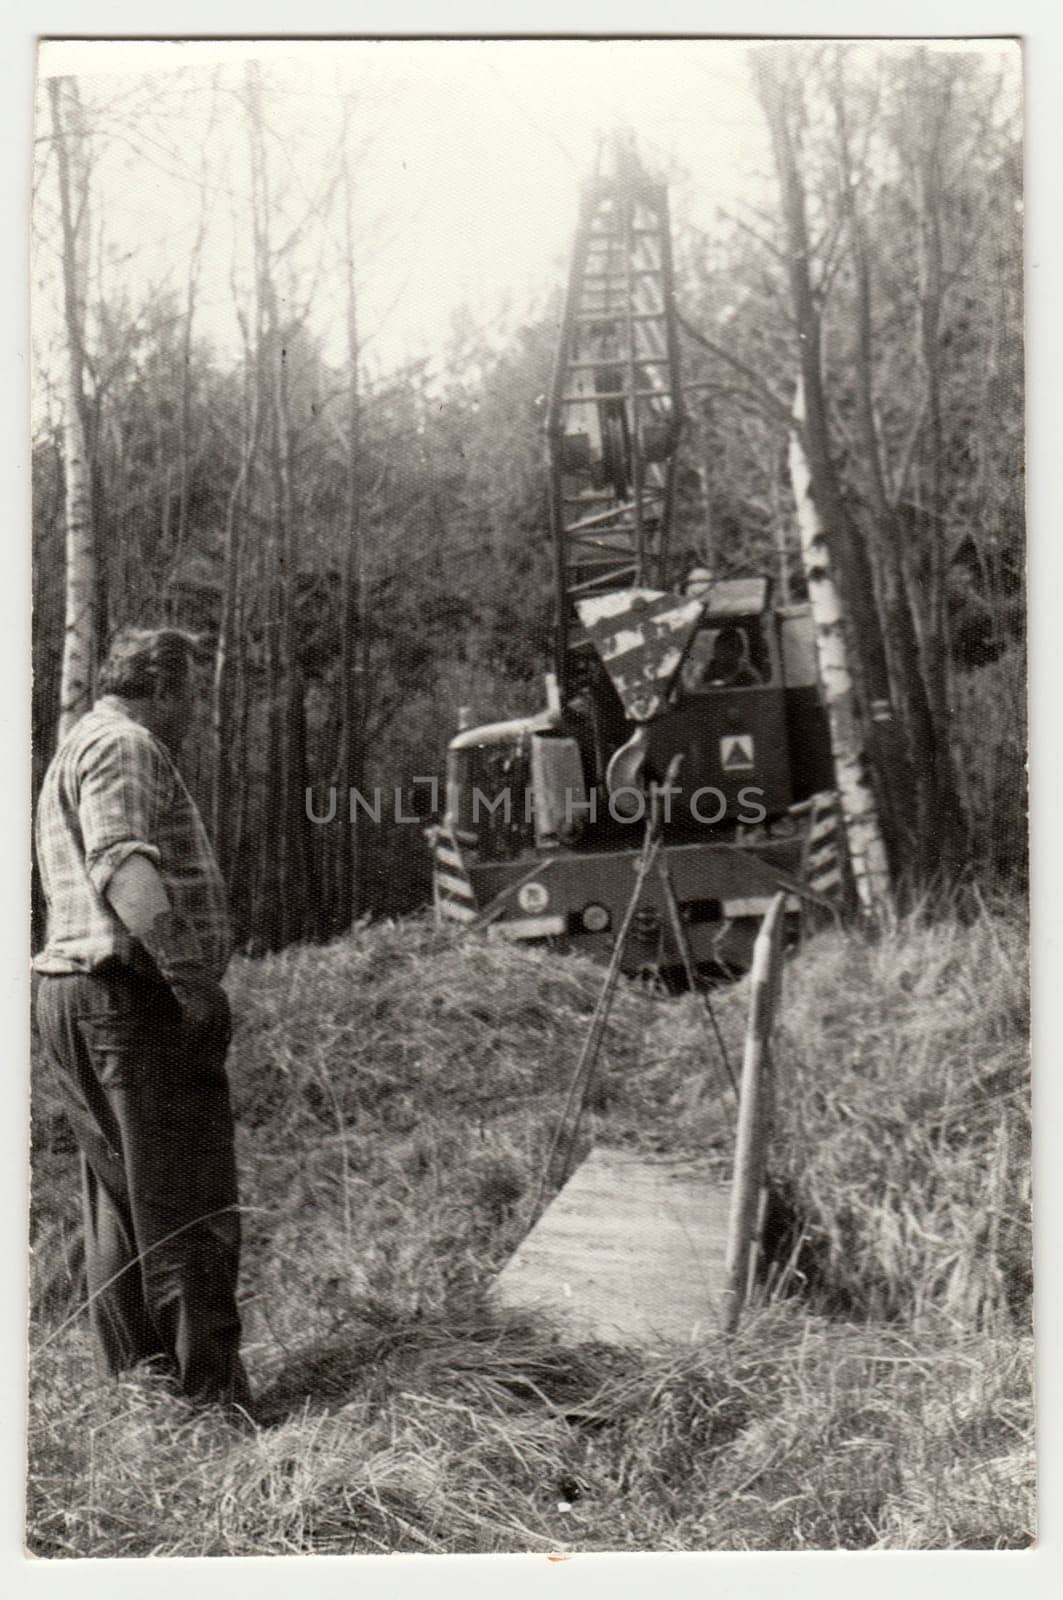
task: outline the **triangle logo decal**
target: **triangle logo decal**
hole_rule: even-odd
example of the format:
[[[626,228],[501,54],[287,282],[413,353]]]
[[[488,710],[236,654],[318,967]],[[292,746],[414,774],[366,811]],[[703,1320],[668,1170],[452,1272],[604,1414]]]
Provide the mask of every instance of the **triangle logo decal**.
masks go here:
[[[754,766],[754,738],[750,735],[741,734],[721,737],[720,742],[720,756],[722,769],[727,772],[752,770]]]

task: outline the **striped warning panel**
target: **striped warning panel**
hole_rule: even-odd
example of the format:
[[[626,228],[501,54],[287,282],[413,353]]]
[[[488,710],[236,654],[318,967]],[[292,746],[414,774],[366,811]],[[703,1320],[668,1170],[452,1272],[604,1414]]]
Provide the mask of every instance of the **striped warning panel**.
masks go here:
[[[465,924],[474,921],[477,915],[475,892],[464,864],[459,845],[450,829],[440,826],[434,830],[432,839],[434,902],[437,925],[452,922]]]
[[[825,791],[812,796],[809,806],[809,821],[804,854],[804,878],[813,892],[828,898],[839,896],[843,887],[841,821],[834,791]]]
[[[637,722],[649,721],[666,707],[668,693],[703,612],[703,602],[656,590],[637,588],[590,597],[577,603],[578,613],[618,693],[628,718]]]

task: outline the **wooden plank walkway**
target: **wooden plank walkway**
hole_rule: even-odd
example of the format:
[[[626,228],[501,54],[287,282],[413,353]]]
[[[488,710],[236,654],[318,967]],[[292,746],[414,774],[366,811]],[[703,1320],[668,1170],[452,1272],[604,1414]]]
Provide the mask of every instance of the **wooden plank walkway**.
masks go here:
[[[691,1344],[722,1326],[730,1186],[711,1176],[707,1165],[596,1148],[576,1171],[502,1271],[495,1287],[500,1302],[514,1309],[545,1311],[565,1338],[651,1348]]]
[[[716,1330],[735,1331],[753,1277],[762,1224],[772,1097],[769,1043],[781,985],[784,892],[775,895],[756,940],[750,979],[750,1016],[746,1034],[735,1143],[734,1185],[714,1179],[707,1165],[595,1148],[538,1221],[497,1280],[496,1295],[506,1307],[545,1312],[566,1338],[653,1348],[694,1343]]]

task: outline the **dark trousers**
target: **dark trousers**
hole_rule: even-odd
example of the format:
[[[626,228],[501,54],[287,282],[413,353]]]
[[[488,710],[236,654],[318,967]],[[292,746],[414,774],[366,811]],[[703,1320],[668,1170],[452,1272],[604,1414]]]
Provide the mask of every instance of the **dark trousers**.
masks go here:
[[[184,1394],[195,1403],[249,1406],[251,1396],[239,1354],[240,1323],[236,1303],[240,1234],[232,1117],[223,1050],[191,1050],[175,999],[165,987],[117,967],[94,975],[43,976],[38,990],[37,1017],[46,1054],[57,1073],[66,1110],[81,1151],[86,1259],[91,1320],[102,1368],[112,1376],[143,1360],[154,1360],[173,1376]]]

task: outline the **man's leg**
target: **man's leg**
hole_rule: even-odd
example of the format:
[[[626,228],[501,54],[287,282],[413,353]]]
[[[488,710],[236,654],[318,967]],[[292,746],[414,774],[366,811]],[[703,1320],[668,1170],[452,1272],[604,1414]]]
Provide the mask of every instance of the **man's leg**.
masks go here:
[[[235,1301],[240,1239],[232,1120],[223,1052],[212,1057],[189,1049],[176,1002],[166,988],[124,975],[47,980],[66,994],[64,1036],[79,1034],[90,1072],[68,1093],[75,1130],[98,1185],[90,1203],[96,1240],[119,1250],[131,1239],[140,1271],[134,1270],[153,1347],[139,1351],[140,1356],[165,1355],[174,1367],[182,1391],[195,1402],[249,1405],[250,1395],[238,1352],[240,1323]],[[100,1189],[114,1205],[105,1216],[98,1204]]]
[[[240,1225],[231,1106],[223,1052],[193,1051],[181,1047],[182,1029],[175,1019],[173,1036],[179,1048],[161,1053],[143,1087],[144,1101],[128,1095],[118,1112],[126,1131],[127,1166],[135,1228],[143,1250],[142,1271],[145,1298],[154,1322],[176,1362],[182,1389],[194,1402],[250,1406],[250,1392],[239,1354],[240,1322],[236,1302],[240,1247]],[[160,1033],[172,1026],[169,1018],[156,1021]]]
[[[128,1201],[116,1204],[101,1183],[84,1153],[81,1158],[86,1271],[90,1321],[103,1370],[112,1377],[149,1357],[161,1358],[163,1343],[152,1325],[146,1309]]]
[[[164,1345],[152,1324],[145,1304],[121,1146],[121,1134],[100,1083],[84,1029],[85,1020],[111,1015],[111,1004],[105,986],[86,976],[42,977],[38,993],[37,1014],[42,1043],[56,1076],[66,1113],[81,1152],[82,1204],[90,1320],[101,1370],[112,1377],[145,1359],[161,1357]]]

